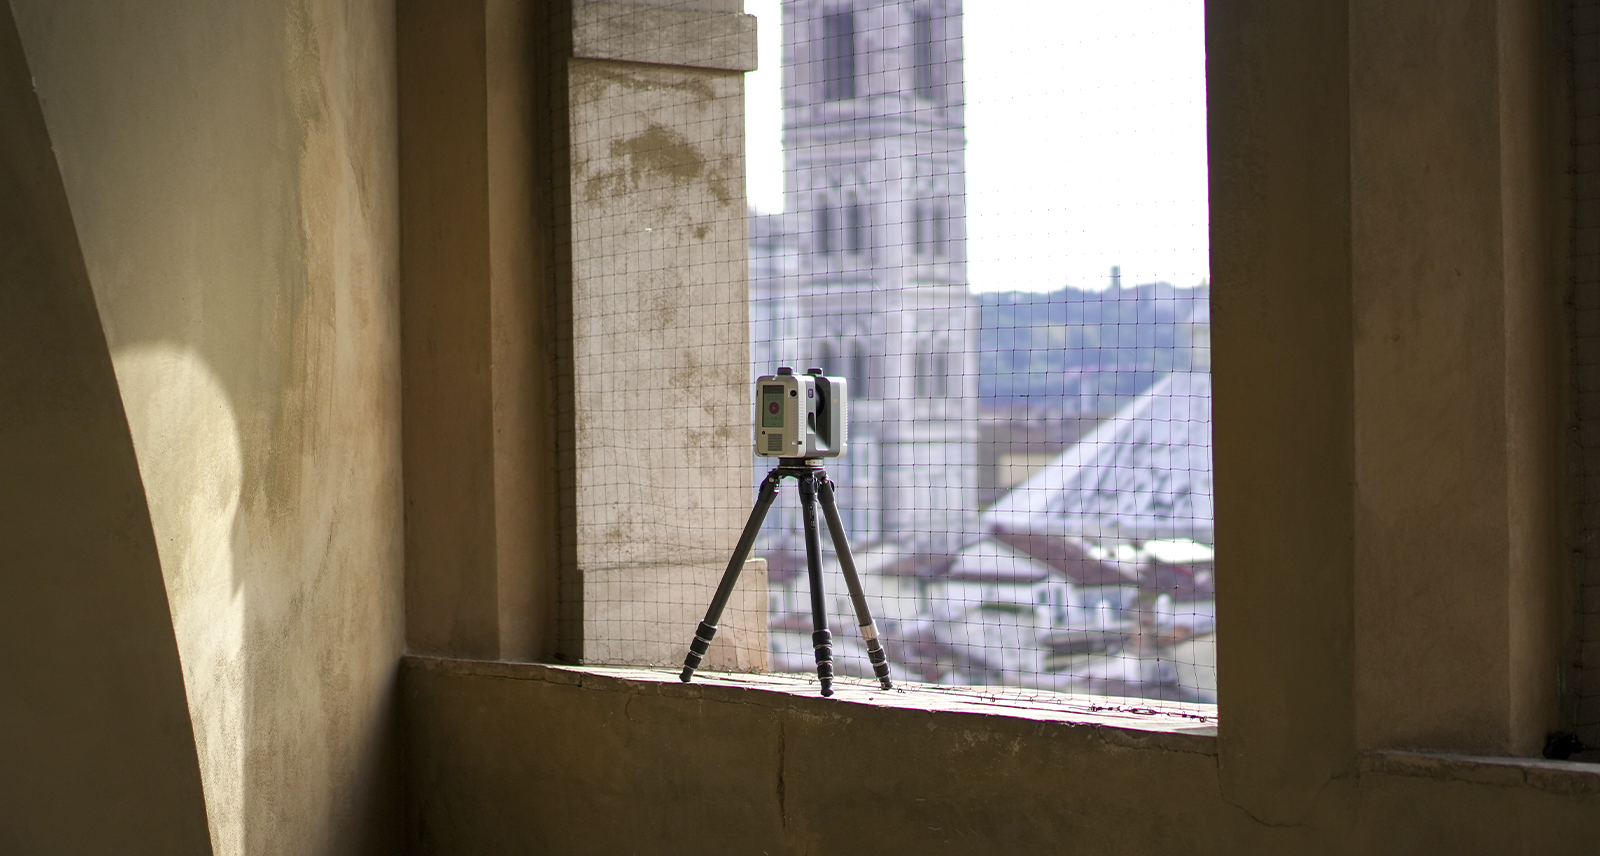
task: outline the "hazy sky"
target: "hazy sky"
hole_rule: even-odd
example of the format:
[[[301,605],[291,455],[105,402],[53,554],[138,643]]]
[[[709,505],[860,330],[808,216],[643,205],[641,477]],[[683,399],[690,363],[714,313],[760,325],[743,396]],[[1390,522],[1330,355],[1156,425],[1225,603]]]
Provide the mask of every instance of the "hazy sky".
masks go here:
[[[969,277],[974,290],[1049,290],[1064,286],[1105,287],[1111,265],[1121,265],[1124,285],[1163,280],[1185,287],[1208,279],[1203,0],[1134,0],[1109,3],[1078,0],[966,0],[964,14],[967,92]],[[746,11],[758,17],[761,69],[747,76],[747,128],[750,199],[757,211],[782,210],[780,79],[781,38],[778,0],[745,0]]]

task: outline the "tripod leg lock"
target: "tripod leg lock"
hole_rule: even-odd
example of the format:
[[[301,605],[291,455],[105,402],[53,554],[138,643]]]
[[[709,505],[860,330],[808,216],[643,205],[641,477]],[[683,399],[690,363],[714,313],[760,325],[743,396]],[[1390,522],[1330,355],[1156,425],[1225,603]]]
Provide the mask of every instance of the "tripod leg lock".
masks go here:
[[[875,675],[879,681],[882,688],[887,690],[894,688],[890,676],[890,672],[886,657],[886,653],[880,643],[875,625],[870,622],[859,627],[866,644],[869,658]]]
[[[690,682],[693,672],[698,668],[716,633],[717,627],[701,621],[698,626],[695,637],[692,641],[685,662],[684,668],[680,676],[680,681],[686,683]]]
[[[821,685],[821,694],[826,697],[833,695],[832,684],[834,675],[831,648],[831,634],[829,630],[824,629],[813,632],[813,639],[817,671]]]

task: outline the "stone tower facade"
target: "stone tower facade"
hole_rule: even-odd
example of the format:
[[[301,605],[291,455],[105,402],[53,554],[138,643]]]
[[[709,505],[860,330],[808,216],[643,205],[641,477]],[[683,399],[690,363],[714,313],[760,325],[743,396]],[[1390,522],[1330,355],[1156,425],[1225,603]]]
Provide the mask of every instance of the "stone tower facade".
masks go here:
[[[756,248],[752,257],[775,256],[758,263],[753,283],[757,365],[817,366],[850,379],[852,390],[851,449],[846,459],[830,463],[853,539],[911,541],[935,550],[952,547],[975,530],[977,407],[976,310],[967,290],[966,249],[964,91],[960,0],[786,0],[783,5],[783,88],[786,214],[764,230],[768,249]]]

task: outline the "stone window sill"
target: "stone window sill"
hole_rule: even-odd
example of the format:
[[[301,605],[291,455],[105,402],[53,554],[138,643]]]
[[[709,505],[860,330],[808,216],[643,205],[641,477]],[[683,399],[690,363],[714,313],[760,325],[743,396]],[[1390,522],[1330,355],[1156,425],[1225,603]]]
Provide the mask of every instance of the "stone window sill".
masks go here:
[[[1453,754],[1387,750],[1368,752],[1361,757],[1360,768],[1362,774],[1388,775],[1516,787],[1531,787],[1550,792],[1591,794],[1600,793],[1600,764],[1521,757],[1474,756]]]
[[[575,666],[438,659],[408,656],[410,667],[484,677],[548,682],[604,691],[694,698],[777,707],[808,707],[812,705],[847,705],[861,710],[863,715],[872,708],[888,708],[964,716],[992,716],[1094,729],[1104,740],[1122,745],[1216,755],[1216,706],[1064,694],[1008,688],[956,687],[907,683],[885,692],[872,680],[837,678],[832,699],[818,696],[816,679],[798,675],[697,672],[691,684],[680,683],[677,669],[611,666]]]

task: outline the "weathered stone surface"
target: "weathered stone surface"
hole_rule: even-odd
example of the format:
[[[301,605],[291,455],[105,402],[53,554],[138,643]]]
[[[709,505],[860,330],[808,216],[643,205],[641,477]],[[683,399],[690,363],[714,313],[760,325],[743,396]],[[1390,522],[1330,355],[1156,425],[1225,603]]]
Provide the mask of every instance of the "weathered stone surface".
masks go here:
[[[573,56],[582,58],[738,71],[756,70],[756,22],[752,16],[686,8],[681,5],[655,7],[598,0],[575,0],[573,7]]]
[[[660,663],[680,659],[706,601],[691,595],[714,587],[735,545],[754,491],[748,476],[750,409],[744,172],[741,140],[743,80],[737,73],[576,59],[570,66],[571,263],[570,349],[573,417],[568,445],[574,556],[565,596],[582,598],[581,627],[564,630],[587,662]],[[761,651],[765,640],[742,641],[733,632],[718,644]],[[656,627],[668,617],[679,624],[674,634]]]

